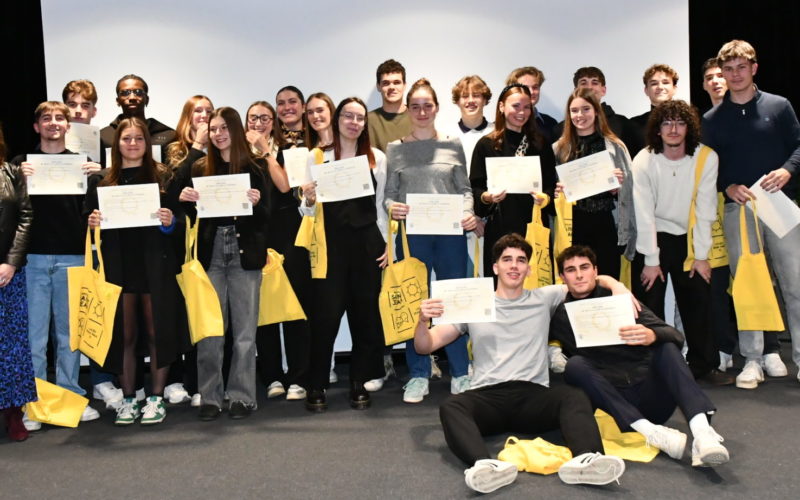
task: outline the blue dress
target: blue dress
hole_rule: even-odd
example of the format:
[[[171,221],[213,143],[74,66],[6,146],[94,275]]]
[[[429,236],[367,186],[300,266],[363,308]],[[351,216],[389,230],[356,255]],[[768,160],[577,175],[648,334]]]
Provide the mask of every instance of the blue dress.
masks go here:
[[[25,282],[25,269],[21,268],[16,273],[11,281],[7,286],[0,288],[0,409],[24,405],[29,402],[37,400],[37,395],[30,349],[28,339],[28,312]]]

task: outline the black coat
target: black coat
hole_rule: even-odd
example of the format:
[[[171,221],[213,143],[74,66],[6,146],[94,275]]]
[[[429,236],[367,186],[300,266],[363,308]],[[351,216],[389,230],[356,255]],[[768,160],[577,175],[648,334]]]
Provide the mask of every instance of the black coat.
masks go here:
[[[141,248],[144,252],[145,268],[141,271],[146,274],[152,304],[158,368],[168,366],[183,352],[191,347],[184,299],[175,277],[183,263],[185,239],[183,216],[177,208],[177,200],[164,195],[160,206],[171,209],[175,214],[176,226],[172,234],[164,234],[158,226],[135,228],[141,238]],[[121,229],[101,230],[101,248],[107,281],[122,286],[123,280]],[[123,338],[123,313],[121,293],[117,308],[111,345],[103,369],[119,374],[122,370]],[[86,216],[98,207],[97,186],[109,171],[105,170],[90,177],[85,206]],[[143,325],[139,324],[140,335],[145,335]]]
[[[30,200],[27,194],[27,184],[19,167],[4,162],[0,167],[0,263],[7,263],[18,269],[26,264],[26,255],[29,239],[29,232],[33,214]]]

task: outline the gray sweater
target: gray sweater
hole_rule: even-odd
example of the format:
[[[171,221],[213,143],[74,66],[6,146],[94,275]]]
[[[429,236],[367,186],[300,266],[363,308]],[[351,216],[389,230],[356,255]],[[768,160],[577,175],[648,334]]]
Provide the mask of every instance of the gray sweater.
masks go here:
[[[405,203],[407,193],[438,194],[464,194],[464,215],[473,215],[473,196],[466,169],[466,161],[461,142],[458,138],[445,138],[400,143],[395,141],[387,146],[387,179],[384,202],[387,212],[394,202]]]

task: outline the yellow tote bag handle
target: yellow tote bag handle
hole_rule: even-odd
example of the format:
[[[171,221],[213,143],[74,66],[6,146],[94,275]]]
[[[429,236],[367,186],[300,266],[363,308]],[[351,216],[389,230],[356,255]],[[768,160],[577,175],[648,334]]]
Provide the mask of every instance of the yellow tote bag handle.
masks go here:
[[[693,230],[696,224],[696,202],[700,183],[706,160],[711,149],[706,146],[702,146],[697,160],[695,172],[695,179],[693,192],[691,200],[687,233],[687,256],[684,262],[683,271],[689,271],[694,262]]]
[[[752,254],[749,239],[747,231],[745,209],[745,205],[740,205],[740,238],[742,250],[742,254]],[[754,226],[758,247],[756,254],[763,252],[763,243],[760,232],[757,215],[756,200],[751,200],[753,214],[754,216]]]
[[[199,217],[193,227],[191,224],[190,218],[186,216],[185,246],[186,249],[185,254],[185,264],[193,260],[197,260],[197,240],[199,228]]]
[[[474,256],[473,275],[474,279],[479,277],[479,273],[480,251],[480,239],[476,235],[474,246]]]
[[[95,245],[99,262],[98,273],[100,277],[101,281],[105,281],[104,262],[101,250],[101,228],[98,226],[94,228],[94,235]],[[89,247],[86,258],[91,260],[91,248]],[[91,267],[91,264],[88,265]],[[88,233],[87,238],[88,240]]]

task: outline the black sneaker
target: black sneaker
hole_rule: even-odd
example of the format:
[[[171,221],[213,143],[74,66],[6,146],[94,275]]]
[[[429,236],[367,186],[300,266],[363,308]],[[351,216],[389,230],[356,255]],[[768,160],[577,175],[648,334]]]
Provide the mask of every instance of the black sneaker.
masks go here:
[[[203,421],[209,421],[216,420],[219,416],[222,410],[218,406],[211,404],[201,404],[198,414],[198,418]]]
[[[308,411],[319,413],[325,412],[328,408],[325,391],[320,389],[311,389],[306,397],[305,406]]]
[[[240,401],[233,401],[230,406],[229,413],[229,417],[232,419],[243,419],[250,416],[252,410],[244,402]]]
[[[697,378],[697,382],[701,382],[715,386],[733,385],[736,379],[734,375],[724,372],[723,372],[716,368],[714,368],[705,374]]]

